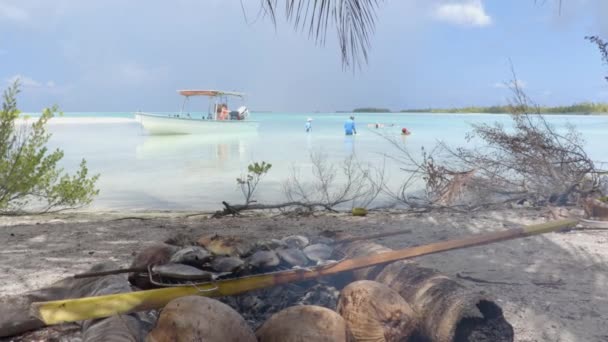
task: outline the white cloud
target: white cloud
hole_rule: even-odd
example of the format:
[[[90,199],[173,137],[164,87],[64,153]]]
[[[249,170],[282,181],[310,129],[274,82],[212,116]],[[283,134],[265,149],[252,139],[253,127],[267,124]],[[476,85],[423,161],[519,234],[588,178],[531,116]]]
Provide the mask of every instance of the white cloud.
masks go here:
[[[28,21],[30,17],[27,11],[23,9],[13,5],[5,3],[0,3],[0,19],[4,18],[5,19],[13,21],[22,22]]]
[[[521,89],[526,88],[527,84],[525,81],[521,80],[517,80],[514,82],[515,81],[503,82],[497,82],[492,85],[492,87],[496,88],[500,88],[502,89],[506,88],[510,88],[516,85]]]
[[[489,25],[492,23],[492,18],[486,13],[481,0],[462,0],[457,2],[453,1],[447,2],[436,6],[434,12],[434,17],[438,20],[457,25],[468,26],[474,26],[481,27]]]
[[[22,88],[54,88],[56,85],[54,81],[41,82],[29,77],[17,74],[10,77],[5,80],[7,84],[12,84],[18,80]]]

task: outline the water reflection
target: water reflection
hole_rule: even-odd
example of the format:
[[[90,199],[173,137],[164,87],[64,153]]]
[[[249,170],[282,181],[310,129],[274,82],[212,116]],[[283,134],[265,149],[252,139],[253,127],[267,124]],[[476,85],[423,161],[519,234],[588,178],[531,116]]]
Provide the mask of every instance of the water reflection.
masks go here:
[[[344,138],[344,149],[347,156],[350,156],[355,153],[355,146],[354,139],[355,139],[353,135],[345,135]]]
[[[248,158],[248,151],[257,138],[257,133],[249,133],[251,134],[227,135],[181,135],[159,136],[146,136],[144,141],[136,146],[136,157],[140,160],[148,160],[169,159],[177,157],[180,159],[192,160],[229,161],[235,160],[242,161]]]

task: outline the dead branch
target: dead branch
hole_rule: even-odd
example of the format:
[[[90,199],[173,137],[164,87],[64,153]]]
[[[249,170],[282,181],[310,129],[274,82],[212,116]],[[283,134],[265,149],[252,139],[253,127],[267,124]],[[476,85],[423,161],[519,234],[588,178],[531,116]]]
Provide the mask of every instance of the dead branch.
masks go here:
[[[311,168],[312,180],[307,183],[303,180],[299,169],[293,169],[291,175],[283,185],[284,193],[289,201],[302,203],[309,207],[319,207],[334,210],[337,206],[350,204],[351,207],[359,206],[366,207],[370,205],[382,191],[385,182],[384,173],[384,166],[377,168],[359,163],[354,155],[346,158],[340,166],[329,163],[325,155],[321,153],[312,153],[311,157],[312,169]]]
[[[265,210],[283,209],[291,207],[301,208],[305,208],[309,211],[313,211],[317,208],[321,208],[330,211],[336,211],[322,203],[309,203],[294,201],[284,203],[274,204],[251,204],[231,205],[225,201],[222,202],[225,207],[223,210],[215,212],[211,217],[214,218],[219,218],[230,215],[234,216],[238,216],[242,211]]]
[[[513,80],[507,84],[511,87],[512,97],[509,105],[512,126],[506,127],[501,123],[472,125],[472,131],[466,136],[467,142],[471,147],[453,147],[441,142],[428,154],[423,148],[419,157],[414,157],[406,147],[395,140],[389,140],[401,152],[398,159],[409,174],[396,193],[387,188],[388,194],[411,208],[465,207],[470,210],[509,203],[526,201],[535,205],[557,205],[578,204],[581,199],[601,191],[603,182],[602,173],[585,151],[583,138],[572,124],[558,129],[548,123],[540,111],[540,107],[531,100],[521,88],[513,69]]]

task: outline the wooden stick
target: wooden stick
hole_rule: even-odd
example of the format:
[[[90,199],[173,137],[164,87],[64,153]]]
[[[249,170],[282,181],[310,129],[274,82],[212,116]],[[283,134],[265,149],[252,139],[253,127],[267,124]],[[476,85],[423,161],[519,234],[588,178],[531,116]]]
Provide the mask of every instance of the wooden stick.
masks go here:
[[[72,277],[77,279],[81,278],[95,277],[102,276],[111,275],[124,273],[139,272],[143,272],[148,271],[148,267],[137,267],[133,268],[124,268],[104,271],[96,272],[89,272],[77,274]]]
[[[30,314],[40,319],[47,325],[106,317],[114,315],[160,308],[172,300],[183,296],[198,295],[213,297],[236,295],[250,291],[293,282],[321,277],[338,273],[446,251],[484,245],[501,241],[542,234],[575,226],[579,222],[575,220],[561,220],[509,230],[475,235],[468,237],[386,252],[341,261],[334,264],[314,267],[306,269],[295,269],[284,271],[217,281],[194,286],[175,287],[91,297],[32,303],[30,309]]]

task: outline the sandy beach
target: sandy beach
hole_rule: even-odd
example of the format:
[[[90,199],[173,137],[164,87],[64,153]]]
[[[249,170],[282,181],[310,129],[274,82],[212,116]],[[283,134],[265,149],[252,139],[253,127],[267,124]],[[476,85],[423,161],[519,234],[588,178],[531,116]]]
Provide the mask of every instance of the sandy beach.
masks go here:
[[[0,296],[14,295],[46,286],[57,280],[85,270],[102,261],[112,260],[127,267],[135,252],[146,245],[163,240],[178,233],[193,235],[208,233],[233,234],[252,238],[279,237],[297,233],[312,236],[324,230],[342,230],[357,235],[401,229],[412,231],[406,234],[376,241],[393,248],[412,246],[480,232],[487,232],[547,221],[550,212],[531,209],[512,209],[467,214],[448,212],[417,214],[394,211],[374,212],[366,217],[353,217],[347,214],[322,214],[310,217],[284,217],[258,213],[236,218],[210,219],[203,215],[187,217],[187,212],[98,212],[52,215],[33,217],[0,217],[0,247],[2,262],[0,269]],[[568,232],[551,234],[418,258],[417,262],[424,266],[435,268],[474,289],[492,295],[505,311],[505,317],[514,326],[516,341],[608,341],[608,328],[605,324],[608,313],[608,230],[576,230]]]

